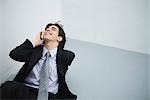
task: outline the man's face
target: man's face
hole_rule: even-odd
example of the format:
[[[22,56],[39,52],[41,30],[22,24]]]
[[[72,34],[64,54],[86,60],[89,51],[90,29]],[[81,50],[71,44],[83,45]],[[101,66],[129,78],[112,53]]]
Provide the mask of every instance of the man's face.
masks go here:
[[[54,25],[50,25],[52,26],[48,26],[50,27],[46,29],[44,35],[44,39],[47,41],[57,41],[60,36],[58,36],[59,32],[59,28],[56,26]]]

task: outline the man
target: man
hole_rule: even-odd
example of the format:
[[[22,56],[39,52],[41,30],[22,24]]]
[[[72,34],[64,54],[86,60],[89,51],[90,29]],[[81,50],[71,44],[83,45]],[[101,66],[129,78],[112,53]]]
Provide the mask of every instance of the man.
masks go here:
[[[8,81],[1,85],[1,99],[19,99],[36,100],[41,93],[42,95],[41,91],[39,94],[40,86],[40,80],[44,79],[39,77],[44,73],[42,72],[43,64],[47,58],[48,60],[49,67],[48,65],[48,69],[48,98],[50,100],[52,99],[55,100],[59,99],[60,100],[76,100],[77,96],[71,93],[66,83],[65,79],[65,75],[68,68],[73,60],[75,56],[73,52],[66,50],[63,49],[66,41],[65,33],[61,26],[59,24],[55,23],[55,24],[51,23],[46,26],[45,31],[41,32],[38,33],[36,37],[33,41],[26,39],[26,41],[22,44],[11,51],[9,55],[12,59],[17,60],[15,61],[25,62],[25,63],[20,70],[16,76],[13,81]],[[49,51],[50,55],[50,56],[46,57],[46,56]]]

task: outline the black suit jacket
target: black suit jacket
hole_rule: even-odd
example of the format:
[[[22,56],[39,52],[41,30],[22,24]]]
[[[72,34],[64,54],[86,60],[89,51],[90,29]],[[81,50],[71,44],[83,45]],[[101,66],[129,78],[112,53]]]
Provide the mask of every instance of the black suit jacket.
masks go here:
[[[39,60],[41,58],[43,50],[43,45],[38,46],[33,48],[33,46],[31,42],[27,39],[26,40],[26,41],[20,45],[18,46],[10,52],[9,56],[13,59],[17,61],[24,62],[25,62],[24,64],[14,79],[14,81],[23,82],[35,65]],[[77,97],[76,95],[72,94],[68,88],[68,87],[65,80],[65,75],[69,65],[71,65],[71,63],[73,60],[75,56],[75,54],[73,52],[59,48],[58,49],[56,57],[57,70],[58,78],[58,83],[59,83],[57,96],[60,98],[72,98],[76,99]]]

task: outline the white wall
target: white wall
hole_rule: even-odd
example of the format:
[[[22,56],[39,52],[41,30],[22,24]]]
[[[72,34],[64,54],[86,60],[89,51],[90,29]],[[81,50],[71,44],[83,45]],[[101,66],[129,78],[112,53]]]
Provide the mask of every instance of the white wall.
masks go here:
[[[63,14],[63,18],[64,24],[66,28],[67,36],[68,36],[73,39],[91,42],[100,44],[113,47],[134,51],[143,53],[150,54],[150,10],[148,10],[148,6],[150,6],[150,0],[80,0],[80,2],[79,2],[75,0],[66,0],[63,2]],[[148,27],[148,23],[149,21],[149,25]],[[149,79],[150,81],[150,77],[149,75]],[[79,66],[82,67],[84,66]]]
[[[76,39],[81,40],[97,43],[106,45],[119,48],[135,51],[144,53],[148,53],[148,46],[147,25],[147,0],[80,0],[80,2],[79,2],[75,0],[66,0],[63,2],[63,16],[64,24],[67,28],[67,32],[69,37]]]
[[[148,0],[148,37],[149,43],[148,41],[149,45],[149,53],[150,51],[150,0]],[[149,72],[149,78],[148,76],[149,84],[149,100],[150,98],[150,54],[149,56],[149,65],[148,66],[149,70],[148,74]]]
[[[0,47],[4,47],[2,45],[2,10],[3,6],[2,8],[2,2],[0,2]],[[2,62],[2,49],[0,49],[0,57],[1,55],[0,60],[0,65]]]
[[[3,33],[0,37],[2,37],[2,41],[6,41],[2,43],[3,47],[1,50],[3,50],[1,57],[4,59],[1,59],[1,63],[2,61],[0,68],[0,76],[1,82],[8,77],[9,77],[10,74],[14,73],[19,69],[22,64],[23,63],[18,63],[10,59],[8,55],[9,55],[10,50],[11,50],[15,47],[21,43],[27,38],[33,39],[35,37],[36,33],[44,29],[46,25],[50,22],[54,22],[60,20],[61,20],[62,15],[61,12],[61,0],[53,0],[55,1],[47,0],[1,0],[0,3],[0,4],[4,5],[1,7],[3,8],[2,11],[3,14],[0,13],[0,16],[3,17]],[[5,75],[4,73],[5,71]]]
[[[148,40],[149,49],[149,53],[150,51],[150,0],[148,0],[148,38],[149,42]]]

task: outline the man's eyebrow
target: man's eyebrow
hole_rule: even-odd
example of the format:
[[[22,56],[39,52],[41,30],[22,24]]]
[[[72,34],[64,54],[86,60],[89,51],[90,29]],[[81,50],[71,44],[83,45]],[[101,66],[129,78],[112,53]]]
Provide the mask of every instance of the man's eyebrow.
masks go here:
[[[56,31],[57,28],[53,26],[52,25],[52,29],[55,29]]]

